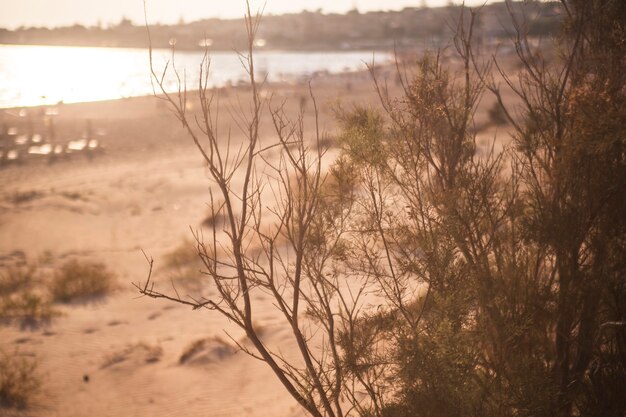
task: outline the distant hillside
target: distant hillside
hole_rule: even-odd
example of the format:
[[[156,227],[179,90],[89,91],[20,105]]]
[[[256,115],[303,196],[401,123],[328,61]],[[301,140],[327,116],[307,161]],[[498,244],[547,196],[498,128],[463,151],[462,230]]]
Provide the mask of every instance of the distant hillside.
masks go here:
[[[450,6],[438,8],[406,8],[400,11],[359,13],[355,10],[344,15],[313,12],[275,16],[264,16],[257,38],[258,48],[292,50],[388,49],[395,47],[402,49],[438,45],[450,39],[450,23],[459,17],[460,6]],[[45,28],[21,28],[12,31],[0,28],[0,44],[29,44],[122,47],[148,47],[148,38],[145,26],[138,26],[125,19],[117,25],[109,28],[74,26],[51,29]],[[169,47],[174,44],[177,49],[194,50],[208,46],[213,50],[229,50],[245,48],[245,33],[242,19],[227,20],[207,19],[187,24],[171,25],[150,25],[153,48]],[[477,35],[483,42],[496,42],[512,32],[511,19],[505,3],[494,3],[484,7],[476,26]],[[523,10],[527,18],[529,34],[534,36],[555,34],[558,29],[562,12],[559,2],[526,2]],[[516,10],[521,9],[521,4],[514,4]]]

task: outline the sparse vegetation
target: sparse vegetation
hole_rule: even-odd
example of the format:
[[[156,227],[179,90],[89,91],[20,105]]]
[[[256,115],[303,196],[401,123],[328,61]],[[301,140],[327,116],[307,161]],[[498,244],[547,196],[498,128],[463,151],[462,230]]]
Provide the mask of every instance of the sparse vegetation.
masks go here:
[[[140,365],[154,363],[159,361],[163,353],[163,349],[158,345],[151,345],[144,342],[140,342],[135,344],[129,345],[122,349],[106,356],[101,366],[101,369],[110,368],[122,363],[129,362]]]
[[[494,102],[494,103],[488,110],[488,115],[489,121],[492,125],[499,126],[506,125],[508,122],[506,115],[502,107],[498,102]]]
[[[8,268],[0,273],[0,321],[11,323],[12,322],[19,322],[22,327],[35,326],[46,323],[56,314],[39,283],[37,276],[37,269],[33,266],[16,266]]]
[[[27,203],[35,200],[42,197],[44,195],[42,192],[35,190],[31,190],[27,191],[17,191],[11,196],[10,200],[14,205],[18,205]]]
[[[195,248],[195,243],[189,240],[184,240],[180,245],[166,255],[165,254],[164,260],[165,266],[169,268],[182,268],[187,266],[190,264],[196,264],[199,262],[196,249]]]
[[[213,213],[209,212],[202,222],[202,226],[209,228],[221,228],[226,220],[226,218],[219,213]]]
[[[203,277],[201,273],[202,263],[199,258],[195,243],[185,239],[180,245],[164,257],[164,263],[169,277],[175,286],[179,285],[188,290],[196,292],[200,292],[203,285]]]
[[[216,291],[212,297],[201,299],[160,292],[149,278],[136,286],[141,294],[218,312],[245,333],[248,344],[238,344],[244,352],[266,363],[291,396],[313,417],[556,416],[624,416],[623,389],[626,383],[625,205],[626,70],[624,66],[626,3],[609,0],[563,0],[564,28],[557,46],[560,57],[548,62],[529,41],[518,3],[507,3],[516,33],[515,48],[520,64],[519,79],[514,81],[493,61],[482,62],[474,47],[476,11],[463,9],[452,44],[458,65],[445,66],[440,52],[424,55],[411,74],[401,73],[402,95],[394,98],[372,68],[382,110],[360,107],[341,113],[341,156],[327,175],[322,171],[319,129],[312,142],[305,139],[302,114],[291,120],[282,106],[261,100],[251,52],[260,17],[246,14],[249,52],[241,57],[250,76],[251,114],[244,114],[246,140],[237,156],[222,153],[205,80],[200,83],[201,116],[187,114],[183,87],[177,97],[162,91],[203,157],[221,202],[211,201],[212,218],[223,215],[225,239],[219,240],[215,230],[209,243],[196,234],[198,254]],[[492,93],[511,128],[513,146],[500,153],[479,154],[474,116],[484,93]],[[296,349],[288,355],[263,339],[254,324],[257,303],[267,298],[278,311]],[[277,162],[267,160],[259,143],[259,120],[268,106],[281,152]],[[268,208],[262,197],[264,187],[272,188],[277,204]],[[502,83],[517,97],[518,108],[505,102]],[[185,360],[204,346],[199,340],[183,353]],[[203,141],[191,126],[202,117]]]
[[[102,263],[72,259],[63,264],[54,274],[50,287],[50,291],[54,300],[65,303],[80,299],[85,299],[103,296],[110,292],[114,287],[114,275]]]
[[[81,200],[85,198],[81,192],[75,191],[67,191],[65,192],[61,192],[60,194],[64,197],[68,199],[73,201],[77,200]]]
[[[12,266],[1,272],[0,273],[0,296],[4,296],[32,287],[35,280],[34,276],[36,269],[34,266]]]
[[[18,321],[22,327],[35,327],[39,325],[48,323],[53,316],[57,314],[48,300],[40,295],[29,292],[22,292],[4,297],[0,303],[0,319],[8,321]]]
[[[217,361],[231,356],[237,352],[236,348],[219,337],[213,337],[194,341],[185,348],[179,359],[179,364],[186,364],[192,362],[201,362],[208,363]]]
[[[38,370],[38,364],[36,359],[25,357],[21,355],[17,352],[10,354],[0,350],[0,412],[2,408],[25,408],[29,406],[40,390],[41,384],[41,379]]]

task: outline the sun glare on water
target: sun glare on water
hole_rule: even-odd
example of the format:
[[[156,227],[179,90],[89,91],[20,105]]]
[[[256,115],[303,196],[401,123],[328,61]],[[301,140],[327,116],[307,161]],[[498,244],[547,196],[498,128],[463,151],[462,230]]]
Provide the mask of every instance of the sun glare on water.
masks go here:
[[[147,95],[154,93],[151,81],[148,49],[123,48],[0,45],[0,108],[16,107],[96,101]],[[330,72],[364,69],[364,62],[371,61],[373,54],[367,51],[308,52],[264,51],[256,54],[258,70],[268,75],[269,81],[288,81],[300,77],[309,78],[317,71]],[[236,53],[232,52],[217,51],[211,54],[210,86],[236,84],[247,76]],[[188,89],[197,86],[203,51],[180,51],[175,54],[176,67],[186,80]],[[171,50],[155,49],[152,54],[156,73],[160,76],[166,62],[172,59]],[[169,91],[177,91],[178,87],[170,61],[168,74],[165,78],[165,88]],[[390,59],[391,54],[378,53],[377,63]],[[265,41],[259,38],[257,46],[262,47]]]
[[[145,83],[149,83],[148,63],[148,52],[140,53],[136,50],[109,48],[30,46],[0,46],[2,57],[0,61],[0,96],[4,99],[1,107],[16,106],[25,106],[39,104],[51,104],[61,102],[79,102],[118,98],[146,93],[138,90],[139,86],[131,84],[127,80],[145,77]]]

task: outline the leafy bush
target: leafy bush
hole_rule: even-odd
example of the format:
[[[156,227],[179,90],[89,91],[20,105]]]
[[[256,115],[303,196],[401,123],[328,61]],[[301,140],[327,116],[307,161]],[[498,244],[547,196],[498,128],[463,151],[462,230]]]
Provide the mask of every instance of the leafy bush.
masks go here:
[[[17,352],[13,355],[0,351],[0,408],[25,408],[31,403],[35,395],[39,392],[41,384],[41,378],[37,371],[38,365],[36,360],[20,356]]]
[[[103,296],[112,290],[114,285],[114,276],[102,263],[86,261],[80,261],[73,259],[62,265],[53,278],[50,289],[53,299],[60,302],[70,302],[76,299],[83,298]]]

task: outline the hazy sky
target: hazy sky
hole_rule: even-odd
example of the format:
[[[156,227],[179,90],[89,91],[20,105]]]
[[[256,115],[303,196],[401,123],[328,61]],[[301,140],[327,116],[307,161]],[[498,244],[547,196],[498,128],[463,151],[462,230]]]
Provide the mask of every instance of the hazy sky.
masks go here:
[[[137,23],[143,23],[143,0],[0,0],[0,27],[13,29],[22,26],[63,26],[75,24],[94,25],[100,22],[105,26],[120,21],[122,17],[127,17]],[[244,9],[245,0],[147,0],[149,23],[174,23],[183,18],[186,22],[209,17],[219,17],[226,18],[241,17]],[[449,0],[270,0],[266,0],[265,13],[275,14],[300,11],[304,9],[313,10],[320,8],[327,12],[344,12],[356,6],[361,11],[399,9],[408,6],[419,6],[425,3],[430,6],[441,6],[447,4]],[[466,0],[466,4],[482,4],[485,0]],[[253,0],[253,6],[261,6],[265,1]],[[461,0],[455,0],[456,4]]]

